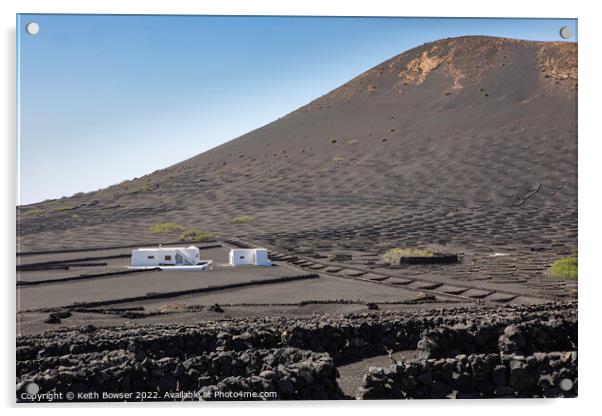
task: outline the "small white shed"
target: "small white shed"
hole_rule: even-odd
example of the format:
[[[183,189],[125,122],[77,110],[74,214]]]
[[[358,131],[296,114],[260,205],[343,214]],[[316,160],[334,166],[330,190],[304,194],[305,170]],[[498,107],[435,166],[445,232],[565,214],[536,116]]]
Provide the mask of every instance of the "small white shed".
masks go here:
[[[196,265],[200,263],[200,251],[198,247],[193,246],[187,247],[169,247],[141,248],[132,250],[131,263],[131,267],[149,267],[168,266],[191,265]]]
[[[244,249],[239,248],[235,248],[230,250],[229,257],[229,262],[231,266],[251,265],[262,266],[271,266],[271,262],[268,258],[268,250],[264,248]]]

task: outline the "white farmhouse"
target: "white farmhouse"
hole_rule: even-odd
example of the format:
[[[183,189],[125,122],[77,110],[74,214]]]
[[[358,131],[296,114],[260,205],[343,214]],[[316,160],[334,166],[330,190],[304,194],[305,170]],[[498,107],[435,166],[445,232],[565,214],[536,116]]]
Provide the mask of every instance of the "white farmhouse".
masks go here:
[[[268,258],[268,250],[264,248],[246,249],[236,248],[230,250],[229,257],[229,262],[231,266],[251,265],[262,266],[271,266],[271,262]]]
[[[194,266],[200,264],[200,252],[199,248],[195,246],[183,247],[159,247],[153,248],[141,248],[132,250],[131,265],[134,268],[158,267],[165,266]]]

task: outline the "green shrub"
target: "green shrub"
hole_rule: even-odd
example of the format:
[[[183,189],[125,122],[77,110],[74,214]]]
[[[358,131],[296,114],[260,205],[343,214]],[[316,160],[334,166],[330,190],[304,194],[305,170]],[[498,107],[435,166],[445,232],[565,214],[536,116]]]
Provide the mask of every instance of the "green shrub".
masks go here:
[[[162,313],[166,313],[183,312],[187,310],[189,308],[184,304],[175,302],[173,303],[165,304],[160,306],[159,308],[159,312]]]
[[[383,261],[390,264],[399,264],[401,257],[432,257],[433,253],[428,251],[414,248],[394,248],[387,251],[382,257]]]
[[[569,257],[556,260],[552,265],[550,269],[549,273],[551,277],[560,278],[578,279],[578,261],[577,257]]]
[[[233,223],[238,224],[244,224],[253,221],[253,217],[246,215],[241,215],[234,217],[232,220]]]
[[[60,207],[56,208],[55,212],[56,211],[59,212],[73,210],[78,207],[75,205],[67,205]]]
[[[127,195],[141,193],[147,192],[151,192],[155,190],[155,186],[149,182],[145,182],[144,184],[139,187],[133,188],[134,189],[126,188],[126,193]]]
[[[180,240],[185,241],[193,241],[200,242],[207,241],[215,239],[215,235],[212,233],[204,231],[197,229],[190,229],[180,234]]]
[[[33,217],[37,217],[43,215],[44,213],[44,211],[38,208],[34,208],[26,211],[26,215]]]
[[[154,190],[155,188],[155,186],[149,182],[145,182],[144,185],[141,186],[140,191],[143,192],[150,192]]]
[[[336,144],[337,142],[337,140],[333,138],[331,139],[330,140],[330,144]]]
[[[154,225],[149,228],[149,232],[153,234],[168,234],[176,232],[180,232],[185,230],[185,227],[180,224],[175,223],[171,222],[164,223],[160,223]]]

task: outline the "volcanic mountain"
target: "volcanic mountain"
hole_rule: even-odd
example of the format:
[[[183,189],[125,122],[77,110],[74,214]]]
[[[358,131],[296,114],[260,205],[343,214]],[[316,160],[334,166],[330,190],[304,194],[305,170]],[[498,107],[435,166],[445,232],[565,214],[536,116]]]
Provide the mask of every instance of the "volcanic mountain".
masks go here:
[[[477,36],[444,39],[411,49],[378,65],[331,92],[273,122],[236,139],[163,170],[95,192],[18,208],[18,252],[92,246],[96,247],[178,240],[179,234],[157,237],[148,227],[167,221],[212,232],[223,238],[237,238],[299,251],[318,247],[360,248],[432,243],[462,246],[464,250],[504,246],[565,252],[576,245],[577,205],[577,45],[573,43],[539,42]]]

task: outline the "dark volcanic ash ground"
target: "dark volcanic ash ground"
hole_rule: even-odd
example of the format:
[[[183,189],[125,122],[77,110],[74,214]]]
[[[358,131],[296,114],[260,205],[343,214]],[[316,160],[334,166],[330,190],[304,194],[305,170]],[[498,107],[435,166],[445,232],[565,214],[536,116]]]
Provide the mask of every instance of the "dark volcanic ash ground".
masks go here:
[[[17,261],[18,393],[33,381],[49,392],[150,390],[164,394],[188,389],[202,392],[211,400],[217,391],[275,392],[277,398],[575,397],[577,391],[576,280],[551,278],[548,271],[554,260],[577,252],[577,45],[481,37],[461,37],[425,44],[384,62],[333,91],[270,124],[171,167],[99,191],[17,208]],[[193,275],[174,271],[130,273],[127,268],[131,248],[162,243],[182,244],[178,233],[156,236],[148,228],[163,221],[215,233],[216,240],[201,244],[201,254],[215,261],[214,269]],[[457,254],[460,262],[452,264],[390,266],[382,262],[382,255],[394,246]],[[269,269],[233,269],[223,266],[230,247],[266,246],[275,266]],[[335,329],[321,329],[324,321],[333,320]],[[361,362],[379,363],[363,369]]]

